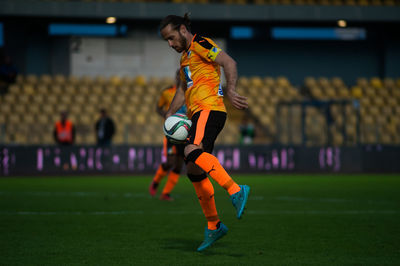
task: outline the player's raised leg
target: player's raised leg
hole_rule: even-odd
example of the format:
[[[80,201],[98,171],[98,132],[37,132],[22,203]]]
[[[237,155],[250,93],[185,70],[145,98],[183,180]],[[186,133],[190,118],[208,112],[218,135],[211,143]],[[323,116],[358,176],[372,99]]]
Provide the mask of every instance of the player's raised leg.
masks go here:
[[[228,192],[231,197],[233,205],[236,209],[237,218],[241,218],[249,195],[250,189],[247,185],[240,186],[235,182],[225,170],[216,157],[211,154],[214,147],[214,142],[224,126],[226,119],[226,113],[214,111],[201,111],[192,116],[192,126],[190,130],[191,136],[189,142],[190,144],[185,147],[185,151],[186,160],[195,164],[203,170]]]

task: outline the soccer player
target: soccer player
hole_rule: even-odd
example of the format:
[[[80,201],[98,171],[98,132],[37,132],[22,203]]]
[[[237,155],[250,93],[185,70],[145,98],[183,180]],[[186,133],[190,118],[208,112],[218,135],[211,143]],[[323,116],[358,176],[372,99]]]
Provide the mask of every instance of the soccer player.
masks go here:
[[[176,144],[172,143],[164,136],[164,146],[163,150],[164,154],[167,158],[166,162],[162,163],[159,167],[151,183],[149,188],[149,192],[151,196],[155,196],[158,187],[161,180],[168,174],[168,178],[160,197],[161,200],[171,201],[174,199],[169,195],[173,189],[178,181],[183,164],[184,148],[184,144]],[[176,74],[175,81],[175,85],[165,89],[161,93],[160,98],[156,108],[158,114],[164,118],[167,111],[170,105],[178,87],[180,83],[179,69]],[[187,110],[185,104],[176,112],[185,115]]]
[[[204,214],[207,220],[207,226],[205,230],[205,239],[197,250],[201,251],[207,248],[227,233],[228,229],[219,219],[214,198],[214,189],[206,174],[211,177],[229,193],[238,219],[241,219],[251,189],[246,185],[239,185],[229,176],[216,157],[211,154],[213,150],[215,140],[224,126],[227,114],[223,101],[223,93],[220,81],[220,66],[222,66],[227,80],[226,94],[228,98],[237,109],[244,109],[248,107],[246,97],[239,95],[236,91],[237,73],[236,62],[216,45],[211,39],[192,34],[190,30],[190,19],[186,13],[184,17],[172,15],[165,17],[160,24],[160,31],[161,35],[175,51],[182,54],[180,62],[180,73],[182,82],[177,91],[166,115],[168,117],[176,112],[185,102],[188,109],[188,115],[191,119],[192,125],[188,142],[185,147],[184,152],[188,176],[194,187]]]

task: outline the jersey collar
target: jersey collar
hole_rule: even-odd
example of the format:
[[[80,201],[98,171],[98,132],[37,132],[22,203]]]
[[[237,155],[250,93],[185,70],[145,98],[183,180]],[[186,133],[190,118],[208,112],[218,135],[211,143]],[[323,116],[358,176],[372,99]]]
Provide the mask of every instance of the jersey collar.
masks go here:
[[[188,53],[192,47],[194,40],[197,34],[194,34],[193,38],[192,39],[189,47],[186,51],[186,53]]]

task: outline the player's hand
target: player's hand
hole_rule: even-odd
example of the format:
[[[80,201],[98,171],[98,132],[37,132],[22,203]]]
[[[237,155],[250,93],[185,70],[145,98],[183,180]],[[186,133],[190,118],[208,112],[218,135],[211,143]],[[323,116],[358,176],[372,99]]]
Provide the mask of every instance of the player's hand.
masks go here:
[[[230,100],[234,107],[238,109],[247,109],[248,107],[247,98],[238,94],[236,91],[228,91],[227,95],[229,100]]]

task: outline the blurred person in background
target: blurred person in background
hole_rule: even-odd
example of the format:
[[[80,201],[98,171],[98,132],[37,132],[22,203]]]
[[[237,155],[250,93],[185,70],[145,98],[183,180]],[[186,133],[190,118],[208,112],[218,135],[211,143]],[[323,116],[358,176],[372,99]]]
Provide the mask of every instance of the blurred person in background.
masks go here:
[[[163,155],[166,156],[166,161],[160,165],[151,183],[149,188],[149,192],[151,196],[155,196],[159,184],[164,177],[168,175],[168,178],[161,195],[159,199],[170,201],[174,199],[169,195],[173,189],[178,181],[182,168],[184,160],[184,144],[174,144],[164,136],[163,147]],[[156,108],[157,113],[164,118],[167,111],[175,95],[177,88],[180,84],[179,69],[176,73],[175,79],[175,83],[172,87],[167,88],[162,91],[158,102]],[[187,110],[184,104],[177,112],[177,113],[186,115]]]
[[[214,197],[214,188],[208,176],[212,177],[219,185],[225,189],[230,196],[233,205],[236,210],[236,217],[240,219],[244,211],[250,191],[250,187],[246,185],[238,185],[225,170],[217,158],[212,153],[215,141],[225,124],[227,114],[223,99],[223,92],[221,84],[221,65],[223,68],[227,82],[226,90],[228,98],[236,109],[246,109],[248,106],[246,97],[240,95],[236,92],[237,74],[236,62],[210,39],[191,33],[191,22],[187,13],[184,17],[173,15],[166,16],[160,23],[160,32],[162,37],[172,49],[181,54],[180,76],[183,84],[178,87],[175,95],[165,116],[167,118],[172,115],[186,102],[189,116],[192,122],[189,134],[189,138],[184,150],[185,160],[187,164],[187,174],[193,185],[207,222],[204,233],[204,242],[198,247],[197,251],[203,251],[227,233],[228,229],[219,219]]]
[[[104,108],[100,110],[100,117],[98,121],[97,121],[95,125],[95,129],[97,141],[97,145],[100,146],[110,146],[112,141],[112,138],[115,133],[115,125],[113,121],[108,115],[106,109],[104,109]]]
[[[70,120],[67,119],[68,115],[66,111],[62,112],[61,111],[60,120],[55,123],[54,132],[54,138],[56,143],[60,145],[67,146],[72,145],[74,144],[75,136],[75,128],[73,124]]]
[[[244,115],[242,121],[241,125],[239,126],[240,134],[240,144],[249,145],[247,144],[252,144],[255,136],[255,128],[254,126],[250,121],[247,115]]]
[[[13,83],[15,83],[18,72],[17,68],[12,64],[12,61],[10,56],[5,55],[1,58],[0,67],[0,95],[7,93],[9,85]]]

